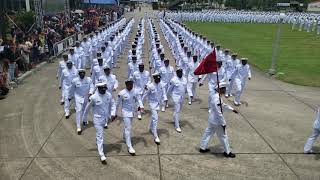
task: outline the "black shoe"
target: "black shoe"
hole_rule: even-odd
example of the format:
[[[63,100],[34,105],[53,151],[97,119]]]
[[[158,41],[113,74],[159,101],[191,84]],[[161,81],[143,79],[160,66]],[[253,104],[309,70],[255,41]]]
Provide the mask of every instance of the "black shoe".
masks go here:
[[[108,129],[108,125],[107,125],[103,127],[105,128],[103,129]]]
[[[107,162],[108,161],[104,160],[100,162],[104,165],[108,164],[107,163]]]
[[[66,119],[69,119],[70,116],[65,116]]]
[[[60,105],[64,105],[64,102],[61,102]]]
[[[83,125],[84,127],[88,125],[88,122],[83,122]]]
[[[205,153],[210,152],[210,149],[201,149],[200,147],[199,152],[201,153]]]
[[[224,156],[227,158],[235,158],[237,156],[231,152],[228,154],[225,152],[224,151]]]
[[[81,135],[82,131],[78,131],[77,134],[80,135]]]
[[[135,153],[131,153],[128,151],[131,156],[135,156],[136,154]]]

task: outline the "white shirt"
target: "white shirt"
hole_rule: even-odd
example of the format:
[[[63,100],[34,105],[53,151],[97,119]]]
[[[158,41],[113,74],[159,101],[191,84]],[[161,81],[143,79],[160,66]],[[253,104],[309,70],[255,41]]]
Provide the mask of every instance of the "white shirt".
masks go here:
[[[62,71],[67,68],[66,63],[66,61],[60,61],[58,66],[57,75],[56,77],[60,79],[61,77]]]
[[[150,73],[147,71],[143,71],[142,73],[138,70],[139,71],[135,71],[132,76],[133,78],[135,91],[140,94],[143,94],[143,91],[145,87],[150,81]]]
[[[109,118],[111,114],[111,116],[115,116],[116,112],[116,107],[115,102],[112,96],[109,92],[104,93],[106,94],[101,94],[97,91],[96,93],[91,96],[90,95],[89,102],[85,109],[83,117],[85,122],[87,115],[90,109],[91,106],[92,108],[93,116],[94,116],[93,120],[95,124],[105,124],[106,118]]]
[[[65,87],[70,87],[71,85],[72,80],[77,77],[78,77],[78,72],[76,68],[74,67],[71,69],[69,69],[67,68],[62,71],[62,74],[60,80],[60,84]]]
[[[146,89],[143,95],[143,100],[146,96],[148,98],[148,102],[149,102],[150,109],[157,110],[161,109],[160,108],[160,105],[163,99],[165,101],[167,100],[166,91],[166,90],[163,84],[159,83],[157,84],[153,82],[154,83],[149,83],[146,85]]]
[[[225,126],[226,124],[226,122],[221,111],[219,96],[220,95],[216,92],[213,92],[209,94],[209,111],[208,109],[209,115],[208,119],[209,123],[211,123],[217,125],[221,125]],[[232,107],[224,103],[223,102],[221,98],[221,100],[222,108],[225,109],[232,110],[230,111],[234,110]]]
[[[231,78],[238,79],[242,81],[244,81],[248,78],[251,78],[251,73],[250,66],[248,64],[244,65],[240,64],[236,66],[235,70],[232,75]]]
[[[80,77],[76,77],[78,78],[73,79],[71,83],[72,84],[71,87],[69,97],[70,95],[70,97],[74,95],[75,99],[81,103],[83,103],[86,97],[86,99],[87,99],[89,95],[90,94],[88,93],[93,94],[94,87],[92,81],[90,77],[84,77],[84,79],[81,79]]]
[[[111,75],[107,76],[105,74],[101,75],[98,79],[98,82],[103,82],[107,84],[108,91],[112,94],[112,91],[117,89],[118,87],[118,81],[115,75],[113,74],[109,74]]]
[[[134,72],[137,71],[138,71],[138,63],[136,63],[130,62],[128,65],[128,78],[132,77]]]
[[[126,90],[128,89],[123,89],[123,90],[119,92],[118,96],[117,105],[117,110],[121,105],[122,109],[122,116],[125,117],[133,117],[134,112],[137,110],[136,103],[136,102],[138,103],[140,108],[144,108],[142,101],[137,93],[136,93],[133,88],[131,91]]]
[[[69,54],[68,56],[68,60],[71,60],[76,68],[78,69],[80,67],[78,67],[80,63],[79,62],[79,56],[76,54],[72,54],[74,55]]]
[[[174,68],[171,66],[165,67],[167,66],[164,66],[159,69],[159,73],[161,77],[161,83],[166,84],[168,84],[170,82],[174,75]]]
[[[167,94],[171,94],[174,101],[183,101],[184,97],[186,91],[187,81],[185,77],[179,78],[176,75],[171,81],[167,91]]]
[[[194,74],[195,69],[198,67],[199,63],[197,62],[195,63],[194,61],[190,61],[192,62],[189,62],[188,67],[186,73],[188,82],[197,82],[198,80],[198,76]]]

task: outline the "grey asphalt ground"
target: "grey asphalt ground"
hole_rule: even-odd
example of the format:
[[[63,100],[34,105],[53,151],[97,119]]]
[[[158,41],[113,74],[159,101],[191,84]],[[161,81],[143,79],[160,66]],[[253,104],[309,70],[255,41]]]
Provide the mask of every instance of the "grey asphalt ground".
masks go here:
[[[311,133],[315,110],[320,101],[320,89],[316,88],[291,85],[270,78],[257,70],[253,70],[253,79],[249,81],[242,97],[243,105],[238,108],[240,115],[229,112],[225,112],[228,133],[233,152],[237,154],[236,159],[226,159],[220,154],[223,150],[215,136],[212,140],[210,146],[212,153],[201,155],[198,151],[199,142],[203,132],[207,125],[207,107],[208,87],[204,86],[198,89],[197,101],[190,106],[185,103],[181,114],[182,134],[178,133],[174,130],[172,120],[172,104],[165,113],[159,112],[159,130],[161,145],[157,146],[148,130],[150,116],[147,105],[143,121],[133,120],[133,142],[137,155],[133,157],[128,155],[126,146],[122,140],[122,124],[120,119],[111,123],[109,129],[105,130],[105,150],[107,157],[107,166],[100,163],[95,142],[95,130],[90,122],[89,127],[85,128],[81,136],[76,134],[74,110],[69,120],[63,117],[63,107],[59,105],[60,94],[55,76],[58,60],[53,64],[48,64],[25,80],[22,85],[11,91],[8,97],[0,101],[0,179],[6,180],[11,179],[116,179],[158,179],[163,180],[192,179],[289,179],[320,179],[320,144],[318,139],[313,148],[317,154],[309,155],[303,155],[303,147],[307,138]],[[127,74],[126,56],[129,49],[128,46],[120,59],[119,68],[114,71],[120,83],[120,91],[124,86],[124,80]],[[136,32],[137,17],[143,17],[143,12],[127,13],[136,18],[136,24],[133,32]],[[162,35],[162,43],[165,47],[167,57],[173,58]],[[147,38],[143,58],[147,62],[149,55],[147,51],[148,43]],[[129,38],[133,39],[134,33]]]

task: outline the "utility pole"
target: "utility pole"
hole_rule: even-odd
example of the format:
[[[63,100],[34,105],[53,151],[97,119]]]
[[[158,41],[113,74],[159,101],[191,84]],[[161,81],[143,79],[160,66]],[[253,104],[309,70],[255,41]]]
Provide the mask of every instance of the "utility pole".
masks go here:
[[[276,65],[279,49],[281,33],[283,19],[284,19],[286,15],[284,13],[280,13],[280,15],[278,23],[277,31],[276,36],[273,47],[272,57],[271,66],[269,70],[269,75],[275,75],[276,73]]]
[[[69,22],[70,22],[70,4],[69,0],[64,0],[64,5],[65,13],[66,21]]]
[[[26,12],[29,12],[30,10],[30,0],[25,0]]]
[[[43,11],[42,0],[34,0],[34,5],[36,16],[36,24],[38,28],[43,28]]]

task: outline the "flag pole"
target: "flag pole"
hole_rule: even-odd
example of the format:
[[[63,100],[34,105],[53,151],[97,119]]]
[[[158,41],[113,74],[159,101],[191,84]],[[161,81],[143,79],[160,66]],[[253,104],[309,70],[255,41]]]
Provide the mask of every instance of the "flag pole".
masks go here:
[[[216,75],[218,88],[219,100],[221,113],[223,114],[222,102],[220,92],[219,77],[219,75],[218,70],[219,70],[217,66],[217,68]]]

